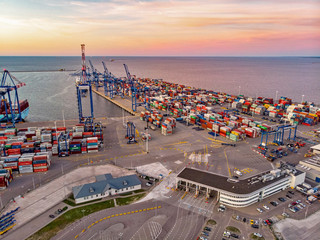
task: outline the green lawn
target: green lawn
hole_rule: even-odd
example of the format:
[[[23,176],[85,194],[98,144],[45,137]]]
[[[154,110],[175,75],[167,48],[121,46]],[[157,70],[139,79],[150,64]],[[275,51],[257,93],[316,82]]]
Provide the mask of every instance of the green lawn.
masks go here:
[[[26,239],[29,240],[48,240],[50,239],[57,234],[60,230],[64,229],[67,225],[77,220],[82,218],[82,217],[93,213],[104,209],[114,207],[114,201],[112,200],[107,200],[109,201],[101,202],[73,209],[67,212],[60,216],[40,230],[28,238]]]
[[[225,228],[229,231],[231,231],[237,233],[241,233],[239,229],[235,227],[231,226],[229,226]]]
[[[144,193],[142,194],[141,194],[129,197],[123,198],[117,198],[116,201],[117,205],[121,206],[123,205],[127,205],[138,200],[142,198],[147,194]]]
[[[100,199],[98,199],[82,203],[78,203],[78,204],[75,203],[69,199],[67,199],[63,200],[63,202],[69,205],[74,207],[76,206],[80,206],[85,204],[97,202],[102,200],[102,198]]]
[[[207,224],[214,225],[216,225],[216,221],[212,219],[209,219],[207,222]]]
[[[145,192],[145,190],[143,189],[139,189],[132,192],[136,193]]]

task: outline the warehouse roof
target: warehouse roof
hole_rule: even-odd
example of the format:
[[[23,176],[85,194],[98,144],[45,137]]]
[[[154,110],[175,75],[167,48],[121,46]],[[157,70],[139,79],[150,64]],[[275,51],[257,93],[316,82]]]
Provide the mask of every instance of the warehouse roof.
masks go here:
[[[104,175],[100,175],[96,177],[97,182],[82,185],[74,187],[72,189],[74,196],[75,200],[77,198],[81,198],[99,194],[104,193],[108,190],[112,189],[116,189],[117,190],[134,186],[139,185],[142,183],[136,175],[130,175],[117,178],[113,178],[111,174],[106,174]]]
[[[180,178],[201,184],[214,188],[216,190],[222,190],[234,193],[241,194],[248,194],[253,192],[259,189],[269,185],[282,179],[285,178],[285,175],[279,177],[269,181],[264,182],[258,181],[252,184],[248,181],[251,179],[244,179],[237,182],[229,182],[227,177],[213,173],[203,171],[189,168],[185,168],[179,173],[177,177]]]

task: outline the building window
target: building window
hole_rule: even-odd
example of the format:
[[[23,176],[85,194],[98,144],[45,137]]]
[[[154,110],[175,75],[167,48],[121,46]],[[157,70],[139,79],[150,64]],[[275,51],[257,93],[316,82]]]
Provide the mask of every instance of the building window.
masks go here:
[[[128,190],[128,188],[125,189]]]
[[[98,197],[98,194],[95,196]]]

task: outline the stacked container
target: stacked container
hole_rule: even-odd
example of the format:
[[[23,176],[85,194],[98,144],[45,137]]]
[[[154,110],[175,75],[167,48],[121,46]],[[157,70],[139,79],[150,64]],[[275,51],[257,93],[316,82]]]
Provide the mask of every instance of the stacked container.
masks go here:
[[[98,138],[96,137],[89,137],[91,138],[87,138],[87,149],[88,153],[97,152],[98,152]]]

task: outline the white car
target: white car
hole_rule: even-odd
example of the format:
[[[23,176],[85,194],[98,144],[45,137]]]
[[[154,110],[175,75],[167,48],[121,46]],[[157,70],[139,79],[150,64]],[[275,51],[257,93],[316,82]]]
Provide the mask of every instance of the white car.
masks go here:
[[[305,204],[301,203],[300,204],[301,206],[305,208],[307,206]]]
[[[264,212],[263,211],[262,209],[258,208],[257,207],[257,211],[260,213]]]
[[[263,236],[259,233],[253,233],[253,235],[258,237],[261,238]]]
[[[267,210],[271,209],[266,205],[263,205],[263,208]]]
[[[282,212],[282,216],[285,217],[289,217],[289,215],[288,214],[284,212],[283,214]]]

